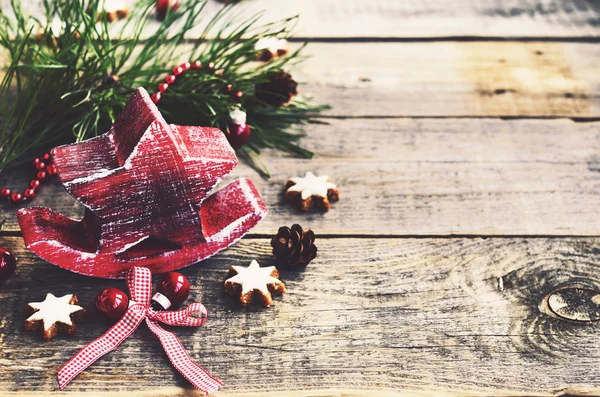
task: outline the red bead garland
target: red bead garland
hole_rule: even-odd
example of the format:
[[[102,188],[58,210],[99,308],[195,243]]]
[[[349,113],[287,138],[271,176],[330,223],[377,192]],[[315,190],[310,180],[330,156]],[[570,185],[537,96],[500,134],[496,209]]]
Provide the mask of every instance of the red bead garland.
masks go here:
[[[32,200],[36,194],[36,190],[41,186],[41,181],[45,180],[49,176],[56,175],[56,169],[52,161],[49,153],[44,153],[43,155],[33,160],[33,164],[37,172],[36,175],[36,179],[32,179],[27,187],[22,193],[14,192],[8,187],[4,187],[0,189],[0,197],[3,197],[14,204],[18,204],[28,200]]]
[[[186,62],[172,69],[172,74],[166,76],[163,83],[159,83],[157,87],[157,92],[150,96],[154,104],[158,104],[162,98],[162,93],[166,92],[171,84],[175,83],[178,77],[182,75],[186,72],[192,69],[200,69],[203,65],[201,61],[197,60],[192,62]],[[225,93],[232,93],[232,100],[239,100],[243,95],[242,91],[234,91],[232,85],[226,82],[225,83]],[[223,72],[222,70],[215,71],[215,64],[211,62],[205,65],[205,69],[212,72],[217,76],[222,76]]]

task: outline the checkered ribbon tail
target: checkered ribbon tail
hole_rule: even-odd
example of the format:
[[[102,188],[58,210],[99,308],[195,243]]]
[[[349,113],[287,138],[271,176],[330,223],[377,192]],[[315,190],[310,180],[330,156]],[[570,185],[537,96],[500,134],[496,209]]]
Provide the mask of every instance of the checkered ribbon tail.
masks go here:
[[[173,333],[162,328],[159,323],[177,326],[201,326],[206,322],[207,312],[204,306],[198,303],[193,303],[183,310],[175,311],[155,311],[149,306],[152,292],[151,273],[148,268],[134,267],[127,272],[127,282],[130,293],[132,304],[120,320],[102,336],[91,342],[82,349],[58,370],[58,381],[61,391],[65,388],[71,380],[101,357],[117,347],[145,320],[149,328],[159,339],[172,365],[189,381],[198,389],[208,394],[218,390],[223,383],[213,377],[205,370],[191,359],[178,339]]]

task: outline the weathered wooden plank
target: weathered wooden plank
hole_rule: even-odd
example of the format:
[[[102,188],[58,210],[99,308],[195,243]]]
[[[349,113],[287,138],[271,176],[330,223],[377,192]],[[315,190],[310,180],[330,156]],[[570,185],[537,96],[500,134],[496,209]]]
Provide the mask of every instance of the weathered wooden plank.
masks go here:
[[[237,5],[242,15],[251,15],[264,10],[263,20],[268,23],[299,14],[301,18],[297,27],[297,36],[313,38],[347,38],[351,37],[382,38],[417,38],[467,36],[496,37],[600,37],[600,6],[594,0],[569,0],[505,1],[481,0],[456,1],[382,0],[375,2],[360,0],[346,0],[342,2],[333,0],[278,0],[255,0]],[[221,8],[220,2],[209,0],[205,9],[205,24]],[[39,9],[40,0],[24,0],[34,11]],[[193,30],[193,36],[197,36],[204,27],[204,22]]]
[[[549,117],[600,118],[600,73],[596,73],[600,58],[600,46],[592,43],[530,42],[421,42],[417,43],[311,43],[304,51],[310,58],[296,66],[292,71],[294,78],[303,83],[299,89],[301,95],[312,97],[318,103],[331,105],[332,109],[323,113],[328,116],[341,117],[479,117]],[[187,53],[182,49],[182,58]]]
[[[274,152],[265,152],[263,159],[274,176],[268,181],[263,180],[247,166],[239,165],[225,182],[244,176],[252,177],[270,212],[252,233],[274,233],[279,226],[297,222],[322,234],[434,235],[457,234],[496,235],[500,234],[571,235],[599,235],[600,217],[596,205],[600,188],[598,122],[578,123],[566,120],[430,119],[396,119],[382,120],[354,119],[332,120],[325,125],[310,125],[302,144],[318,154],[313,160],[293,159]],[[285,182],[290,176],[302,176],[307,170],[330,175],[341,191],[341,198],[326,215],[319,212],[303,213],[283,201],[282,195]],[[80,216],[81,209],[70,196],[66,195],[59,184],[43,187],[33,204],[47,206],[71,217]],[[0,185],[18,186],[28,179],[26,175],[5,173],[0,179]],[[13,207],[4,206],[0,215],[8,217],[5,230],[18,231]]]
[[[493,42],[435,42],[431,43],[312,43],[305,50],[312,58],[297,66],[294,76],[308,83],[300,92],[312,94],[316,100],[333,106],[328,115],[347,117],[374,116],[530,116],[600,117],[600,74],[596,72],[600,57],[600,45],[579,43]]]
[[[506,238],[474,239],[322,239],[316,238],[320,256],[303,272],[282,272],[289,293],[276,300],[269,310],[256,305],[242,311],[221,289],[230,264],[244,264],[255,258],[263,265],[272,264],[268,239],[246,239],[211,259],[184,270],[192,285],[191,298],[203,302],[210,312],[207,324],[202,329],[174,329],[194,358],[225,382],[222,395],[341,396],[343,390],[354,389],[353,396],[398,395],[404,390],[443,395],[596,395],[600,394],[599,337],[595,323],[564,321],[545,309],[547,297],[558,288],[575,287],[600,288],[599,265],[600,242],[599,238],[539,239]],[[98,291],[105,286],[124,287],[124,281],[94,279],[76,275],[39,261],[25,250],[19,237],[0,238],[0,245],[13,249],[20,260],[17,273],[3,283],[0,293],[0,349],[0,389],[4,393],[57,395],[55,376],[57,368],[87,342],[100,335],[109,325],[96,318],[81,327],[76,338],[58,337],[47,344],[22,329],[26,302],[41,298],[46,291],[77,294],[84,306],[90,304]],[[191,387],[170,366],[159,345],[146,328],[133,334],[118,350],[99,360],[67,388],[66,394],[114,395],[184,395]]]

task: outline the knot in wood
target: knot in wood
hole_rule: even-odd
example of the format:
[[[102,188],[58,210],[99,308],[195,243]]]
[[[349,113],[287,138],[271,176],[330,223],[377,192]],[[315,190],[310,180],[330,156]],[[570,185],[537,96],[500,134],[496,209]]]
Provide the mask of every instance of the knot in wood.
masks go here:
[[[561,318],[574,321],[585,322],[590,322],[600,320],[600,292],[587,288],[568,287],[557,290],[548,296],[548,306],[554,314]]]

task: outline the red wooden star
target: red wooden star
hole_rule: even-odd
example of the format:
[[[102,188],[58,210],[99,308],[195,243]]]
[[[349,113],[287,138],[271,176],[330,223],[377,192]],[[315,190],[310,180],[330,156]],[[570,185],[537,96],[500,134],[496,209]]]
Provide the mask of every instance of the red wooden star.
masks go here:
[[[250,179],[240,179],[208,197],[212,188],[237,165],[237,158],[222,132],[215,128],[168,125],[145,91],[140,87],[134,94],[110,130],[104,135],[79,143],[57,147],[52,152],[58,175],[68,192],[86,207],[83,220],[74,221],[46,208],[26,208],[19,211],[18,217],[26,244],[32,251],[47,261],[75,272],[98,277],[122,277],[131,266],[146,266],[156,273],[172,271],[199,261],[214,254],[242,237],[266,215],[266,208]]]

